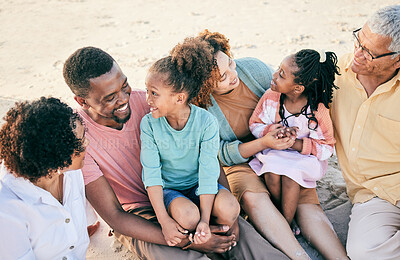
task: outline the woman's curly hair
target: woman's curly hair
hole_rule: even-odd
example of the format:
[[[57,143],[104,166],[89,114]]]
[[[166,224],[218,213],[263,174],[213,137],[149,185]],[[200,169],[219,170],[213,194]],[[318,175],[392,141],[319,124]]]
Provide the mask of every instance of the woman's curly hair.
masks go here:
[[[200,90],[198,95],[193,100],[193,104],[197,105],[201,107],[206,108],[210,105],[212,105],[211,98],[211,94],[213,89],[220,80],[221,76],[220,74],[215,56],[220,50],[232,59],[231,48],[229,44],[229,39],[222,34],[217,32],[211,32],[206,29],[203,31],[195,38],[206,42],[210,47],[214,58],[212,62],[213,70],[207,84],[204,84]]]
[[[211,47],[204,41],[191,37],[185,39],[182,43],[178,44],[171,50],[170,55],[157,61],[150,67],[149,72],[152,73],[161,73],[166,75],[165,84],[172,86],[174,92],[180,92],[185,91],[188,95],[187,103],[192,103],[192,100],[197,97],[201,88],[210,84],[209,77],[210,79],[213,69],[213,62],[214,58]]]
[[[72,155],[77,155],[85,150],[81,139],[76,136],[75,132],[77,120],[82,123],[82,118],[66,104],[55,98],[49,98],[41,97],[40,99],[32,102],[27,101],[16,103],[14,107],[9,110],[4,118],[5,122],[0,131],[0,157],[4,162],[5,166],[16,176],[25,178],[35,183],[40,177],[46,176],[58,169],[66,167],[72,164]]]

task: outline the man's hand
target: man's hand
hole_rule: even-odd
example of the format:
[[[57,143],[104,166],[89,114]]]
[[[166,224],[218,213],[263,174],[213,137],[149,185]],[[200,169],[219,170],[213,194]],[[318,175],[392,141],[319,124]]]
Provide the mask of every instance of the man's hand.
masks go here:
[[[224,234],[229,231],[229,226],[218,226],[210,225],[211,235],[210,239],[205,243],[201,244],[194,244],[189,248],[205,253],[223,253],[227,251],[236,245],[236,236],[235,234],[229,235]]]
[[[186,238],[188,231],[182,228],[176,221],[171,218],[170,218],[163,220],[163,223],[160,223],[162,227],[162,232],[166,241],[169,246],[174,246],[178,244],[182,241],[182,239]]]
[[[238,217],[231,227],[225,234],[227,235],[231,235],[234,234],[236,238],[235,237],[235,242],[237,242],[233,245],[234,247],[239,240],[239,226],[238,221],[239,223],[239,219]]]

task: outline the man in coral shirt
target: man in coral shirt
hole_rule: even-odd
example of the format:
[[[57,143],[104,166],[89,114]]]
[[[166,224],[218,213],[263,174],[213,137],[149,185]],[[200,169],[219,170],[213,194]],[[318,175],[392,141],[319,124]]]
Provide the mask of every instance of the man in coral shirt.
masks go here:
[[[362,28],[353,31],[355,48],[354,53],[344,56],[340,61],[341,74],[335,82],[339,89],[335,91],[331,109],[331,113],[335,132],[337,156],[347,185],[347,192],[353,204],[349,226],[347,245],[347,251],[350,259],[400,259],[400,72],[400,4],[384,8],[376,12]]]

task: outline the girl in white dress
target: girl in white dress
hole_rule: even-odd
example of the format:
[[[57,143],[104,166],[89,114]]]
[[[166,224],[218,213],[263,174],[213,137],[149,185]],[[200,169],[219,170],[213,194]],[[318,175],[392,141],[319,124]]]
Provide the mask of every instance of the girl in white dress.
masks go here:
[[[300,188],[316,188],[316,181],[323,177],[327,168],[327,160],[332,154],[335,141],[333,135],[333,128],[328,109],[332,98],[332,91],[336,88],[334,84],[335,74],[338,74],[337,57],[333,52],[322,52],[306,49],[298,52],[285,58],[278,69],[273,75],[271,89],[267,90],[259,102],[250,120],[250,129],[256,138],[260,138],[270,131],[280,129],[276,138],[290,137],[284,146],[264,150],[256,155],[254,159],[249,163],[258,176],[263,175],[267,186],[276,205],[290,224],[292,223],[298,203]]]

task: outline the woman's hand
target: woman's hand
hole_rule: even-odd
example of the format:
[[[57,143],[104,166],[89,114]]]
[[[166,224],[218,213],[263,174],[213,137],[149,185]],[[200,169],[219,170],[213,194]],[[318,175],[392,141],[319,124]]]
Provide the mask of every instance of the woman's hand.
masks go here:
[[[279,133],[282,133],[282,129],[285,133],[285,127],[281,126],[280,126],[269,132],[264,136],[261,138],[264,146],[268,148],[274,149],[277,150],[284,150],[289,148],[294,144],[295,140],[290,137],[285,136],[281,137],[278,136]]]
[[[162,232],[166,241],[169,246],[174,246],[178,244],[182,241],[182,239],[186,238],[188,231],[182,228],[176,221],[171,218],[170,218],[163,220],[163,223],[160,223],[162,228]]]
[[[289,148],[293,145],[296,138],[292,139],[295,129],[291,129],[287,132],[285,131],[285,127],[280,124],[274,124],[269,127],[269,132],[264,135],[263,137],[253,140],[249,142],[239,144],[239,152],[243,158],[248,158],[263,150],[267,149],[284,150]],[[285,136],[279,137],[278,134],[280,133],[285,134]],[[291,137],[286,137],[286,133],[291,135]]]

